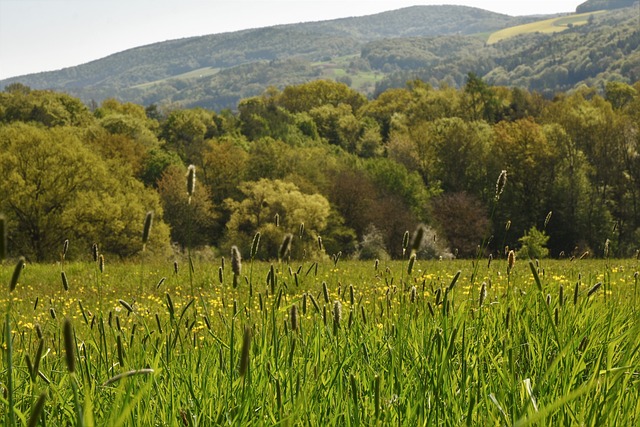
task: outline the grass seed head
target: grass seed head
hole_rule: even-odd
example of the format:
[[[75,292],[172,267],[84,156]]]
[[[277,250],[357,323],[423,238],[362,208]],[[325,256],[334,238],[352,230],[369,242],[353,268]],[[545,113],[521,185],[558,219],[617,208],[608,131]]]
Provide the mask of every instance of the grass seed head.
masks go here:
[[[298,312],[297,305],[293,304],[290,311],[290,315],[291,327],[292,331],[297,331],[298,327]]]
[[[412,253],[417,253],[420,249],[422,246],[423,240],[426,233],[426,229],[424,225],[420,224],[416,229],[414,233],[413,239],[411,243],[411,249]],[[435,240],[435,236],[434,234],[434,238]]]
[[[42,392],[38,398],[32,410],[28,423],[28,427],[36,427],[43,411],[47,395],[47,392]]]
[[[279,257],[282,261],[288,255],[291,249],[291,244],[293,239],[293,235],[289,233],[284,236],[279,252]]]
[[[261,234],[260,232],[257,232],[254,236],[252,243],[251,250],[251,255],[250,253],[251,259],[255,257],[258,251],[260,242]]]
[[[16,287],[18,283],[21,273],[25,266],[25,259],[24,257],[20,257],[14,269],[14,271],[10,282],[9,291],[12,292]]]
[[[495,195],[495,201],[497,202],[503,192],[506,185],[507,179],[507,172],[506,170],[502,170],[496,182]]]
[[[341,301],[337,300],[334,302],[333,311],[333,315],[334,329],[339,329],[341,320],[342,318],[342,306]]]
[[[68,291],[69,287],[68,280],[65,272],[63,270],[61,273],[61,278],[64,290],[67,291]]]
[[[153,220],[153,211],[150,211],[146,213],[146,214],[144,222],[142,238],[143,247],[143,251],[148,241],[152,224]]]
[[[408,249],[410,235],[408,230],[404,232],[402,243],[403,252],[407,250],[405,249]]]
[[[552,211],[549,211],[545,219],[544,224],[544,228],[545,230],[552,216]]]
[[[416,254],[414,253],[413,252],[408,262],[407,273],[409,275],[411,275],[416,259]]]
[[[480,290],[479,299],[479,307],[482,307],[483,304],[486,299],[487,295],[486,282],[483,282]]]
[[[94,262],[97,262],[99,257],[99,252],[97,243],[93,243],[92,248],[92,254]]]
[[[118,299],[119,303],[130,313],[134,311],[131,305],[125,301],[121,299]]]
[[[306,315],[307,311],[307,293],[305,293],[303,294],[302,303],[302,311],[303,315]]]
[[[64,322],[63,333],[64,338],[65,352],[66,362],[69,373],[74,373],[76,368],[75,362],[74,349],[75,344],[74,343],[73,328],[70,321],[67,317]]]
[[[241,273],[241,255],[239,250],[237,246],[233,245],[231,249],[231,263],[232,271],[234,275],[239,276]]]
[[[587,297],[589,297],[592,295],[602,286],[603,282],[598,282],[590,289],[589,290],[587,294]]]
[[[329,296],[327,284],[324,280],[322,283],[323,298],[324,296],[325,303],[329,304]]]
[[[515,265],[516,259],[516,255],[514,251],[512,250],[511,249],[508,253],[508,258],[507,256],[508,262],[507,273],[510,274],[510,273],[513,269]]]
[[[69,245],[69,239],[65,239],[63,243],[62,258],[63,259],[65,259],[66,255],[68,251]]]
[[[191,164],[188,168],[186,177],[187,179],[187,192],[189,199],[189,203],[194,193],[196,181],[196,170],[195,165]]]

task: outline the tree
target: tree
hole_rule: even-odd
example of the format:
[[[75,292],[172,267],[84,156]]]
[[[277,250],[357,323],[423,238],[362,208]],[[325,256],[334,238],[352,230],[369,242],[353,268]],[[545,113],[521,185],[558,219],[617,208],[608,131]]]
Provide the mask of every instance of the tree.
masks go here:
[[[484,122],[466,122],[459,118],[441,118],[427,124],[428,133],[424,136],[433,147],[434,159],[433,170],[429,173],[441,183],[442,190],[446,192],[467,192],[487,201],[487,193],[491,191],[495,180],[501,169],[490,156],[491,142],[493,135],[491,127]]]
[[[282,140],[286,140],[295,127],[295,116],[277,103],[275,98],[277,95],[273,90],[267,92],[261,96],[244,99],[238,104],[239,118],[241,122],[241,130],[243,135],[250,140],[256,140],[267,137]]]
[[[42,90],[31,90],[24,86],[10,88],[0,95],[0,123],[8,123],[13,121],[36,122],[48,127],[63,126],[86,126],[95,120],[88,108],[78,99],[66,94]]]
[[[478,248],[490,235],[491,227],[486,208],[478,198],[463,192],[444,194],[436,197],[433,202],[433,214],[449,245],[454,250],[458,249],[458,256],[462,258],[467,257],[476,257],[478,253]]]
[[[294,184],[279,180],[261,179],[253,182],[246,182],[240,185],[240,189],[244,196],[242,201],[229,200],[225,202],[232,215],[227,224],[226,246],[236,245],[247,256],[252,240],[257,232],[261,233],[260,247],[257,257],[263,259],[271,259],[276,258],[285,235],[290,233],[296,236],[292,245],[291,256],[295,258],[310,257],[320,253],[316,239],[325,229],[330,212],[330,205],[326,198],[318,194],[311,195],[302,193]],[[301,224],[304,224],[304,234],[300,237],[299,232]]]
[[[54,128],[48,129],[20,123],[0,127],[0,168],[4,175],[0,183],[0,211],[4,211],[11,221],[13,230],[12,241],[16,252],[39,261],[56,259],[61,242],[68,239],[74,242],[74,248],[81,252],[86,247],[87,254],[92,243],[99,243],[102,251],[124,257],[135,254],[142,249],[141,230],[146,211],[155,211],[154,228],[148,248],[162,252],[168,248],[168,229],[162,220],[162,212],[157,195],[130,176],[130,170],[115,163],[109,165],[79,140],[77,129],[70,128]]]
[[[279,97],[277,103],[292,112],[297,113],[305,111],[308,112],[315,108],[326,105],[330,105],[336,107],[341,104],[349,105],[352,111],[356,111],[366,103],[366,98],[358,92],[352,89],[346,84],[328,80],[315,80],[308,83],[294,86],[287,86]]]
[[[246,181],[247,170],[249,159],[249,155],[246,150],[242,147],[240,142],[231,138],[221,138],[208,141],[202,153],[201,152],[203,166],[200,175],[202,183],[208,188],[213,202],[220,205],[226,198],[237,198],[240,194],[238,188],[241,182]]]
[[[536,227],[532,227],[518,240],[522,245],[518,252],[519,256],[523,258],[526,257],[530,259],[539,259],[548,257],[549,252],[546,246],[549,238],[544,231],[539,231]]]
[[[185,166],[170,165],[164,172],[158,183],[158,192],[162,201],[165,219],[171,229],[171,240],[185,247],[189,245],[193,247],[208,245],[220,239],[222,228],[217,223],[217,214],[209,193],[209,188],[205,186],[199,186],[192,196],[190,203],[186,188],[186,170]]]
[[[529,119],[523,119],[512,122],[502,121],[493,127],[495,138],[491,153],[497,164],[508,172],[508,180],[505,190],[500,200],[500,205],[494,216],[495,229],[501,229],[508,219],[512,224],[512,234],[518,235],[528,228],[537,224],[552,208],[549,204],[549,195],[555,179],[555,170],[558,159],[557,154],[557,147],[551,146],[542,126]],[[507,242],[511,247],[517,242]]]
[[[391,133],[391,122],[394,115],[403,113],[408,109],[411,104],[412,98],[411,93],[406,89],[389,89],[383,92],[374,100],[363,106],[360,111],[363,116],[373,118],[380,125],[383,141],[388,141]]]
[[[345,104],[340,104],[336,106],[330,104],[327,104],[311,109],[309,115],[312,117],[316,124],[319,136],[330,144],[339,146],[351,153],[357,152],[358,143],[363,132],[363,128],[358,120],[353,113],[351,105]]]
[[[467,76],[467,81],[463,90],[467,96],[468,110],[467,108],[468,117],[472,120],[478,120],[483,119],[488,122],[495,122],[499,117],[501,113],[501,105],[498,100],[492,87],[491,87],[474,73],[470,72]]]
[[[178,110],[171,112],[167,118],[161,125],[160,137],[165,140],[167,144],[167,148],[176,152],[185,164],[193,164],[200,166],[199,158],[205,144],[205,140],[213,137],[219,134],[216,121],[214,119],[215,113],[209,112],[203,109],[191,109],[189,110]]]

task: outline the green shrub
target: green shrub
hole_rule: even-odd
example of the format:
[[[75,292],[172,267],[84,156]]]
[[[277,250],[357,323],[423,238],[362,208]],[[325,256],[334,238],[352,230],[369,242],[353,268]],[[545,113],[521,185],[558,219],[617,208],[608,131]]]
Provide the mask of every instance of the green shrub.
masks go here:
[[[535,226],[529,229],[519,240],[522,245],[521,249],[518,252],[519,257],[527,257],[531,259],[538,259],[547,257],[549,255],[549,251],[546,246],[550,237],[543,231],[539,231]]]

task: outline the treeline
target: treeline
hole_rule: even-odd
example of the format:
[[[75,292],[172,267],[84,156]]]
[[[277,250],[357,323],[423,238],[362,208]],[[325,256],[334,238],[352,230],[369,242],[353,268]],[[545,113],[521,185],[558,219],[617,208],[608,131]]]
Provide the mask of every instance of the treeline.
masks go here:
[[[608,83],[602,95],[587,86],[551,99],[521,89],[492,86],[470,73],[462,89],[443,86],[437,89],[421,81],[412,81],[403,88],[389,89],[370,101],[344,84],[323,80],[266,91],[260,96],[242,99],[236,113],[195,108],[164,111],[153,105],[146,107],[110,99],[90,109],[77,99],[61,93],[33,90],[20,84],[10,85],[0,96],[0,210],[8,221],[10,253],[36,260],[58,259],[63,240],[73,241],[67,257],[83,257],[94,242],[101,250],[124,258],[140,254],[142,223],[148,210],[154,212],[153,231],[146,250],[166,257],[186,248],[210,248],[225,255],[236,244],[247,258],[256,232],[261,234],[258,259],[277,258],[286,235],[293,242],[286,256],[309,259],[336,254],[367,259],[403,256],[403,234],[423,223],[429,236],[421,256],[476,257],[479,250],[500,256],[506,247],[527,249],[525,255],[542,256],[546,245],[551,256],[603,255],[606,247],[610,256],[633,256],[640,245],[640,84]],[[187,165],[195,165],[196,185],[193,195],[186,194]]]

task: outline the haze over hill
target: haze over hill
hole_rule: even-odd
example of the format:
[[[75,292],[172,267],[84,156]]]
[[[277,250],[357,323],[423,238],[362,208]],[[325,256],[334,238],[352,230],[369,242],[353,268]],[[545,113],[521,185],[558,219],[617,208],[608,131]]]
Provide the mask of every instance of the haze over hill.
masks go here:
[[[262,93],[269,86],[282,87],[319,78],[328,78],[342,81],[368,95],[392,86],[403,86],[408,79],[420,78],[437,86],[442,82],[455,86],[463,85],[467,73],[473,72],[493,83],[504,85],[516,85],[551,93],[557,90],[567,90],[582,82],[595,83],[601,80],[614,79],[631,82],[640,79],[640,61],[638,50],[640,35],[635,17],[623,10],[594,15],[588,25],[568,29],[558,34],[528,34],[487,46],[485,42],[494,31],[538,20],[543,17],[513,17],[464,6],[419,6],[368,16],[310,23],[293,24],[161,42],[124,51],[93,62],[57,71],[27,75],[0,81],[0,87],[19,82],[30,87],[65,91],[87,102],[98,102],[111,97],[142,104],[201,106],[216,109],[235,108],[237,100]]]

